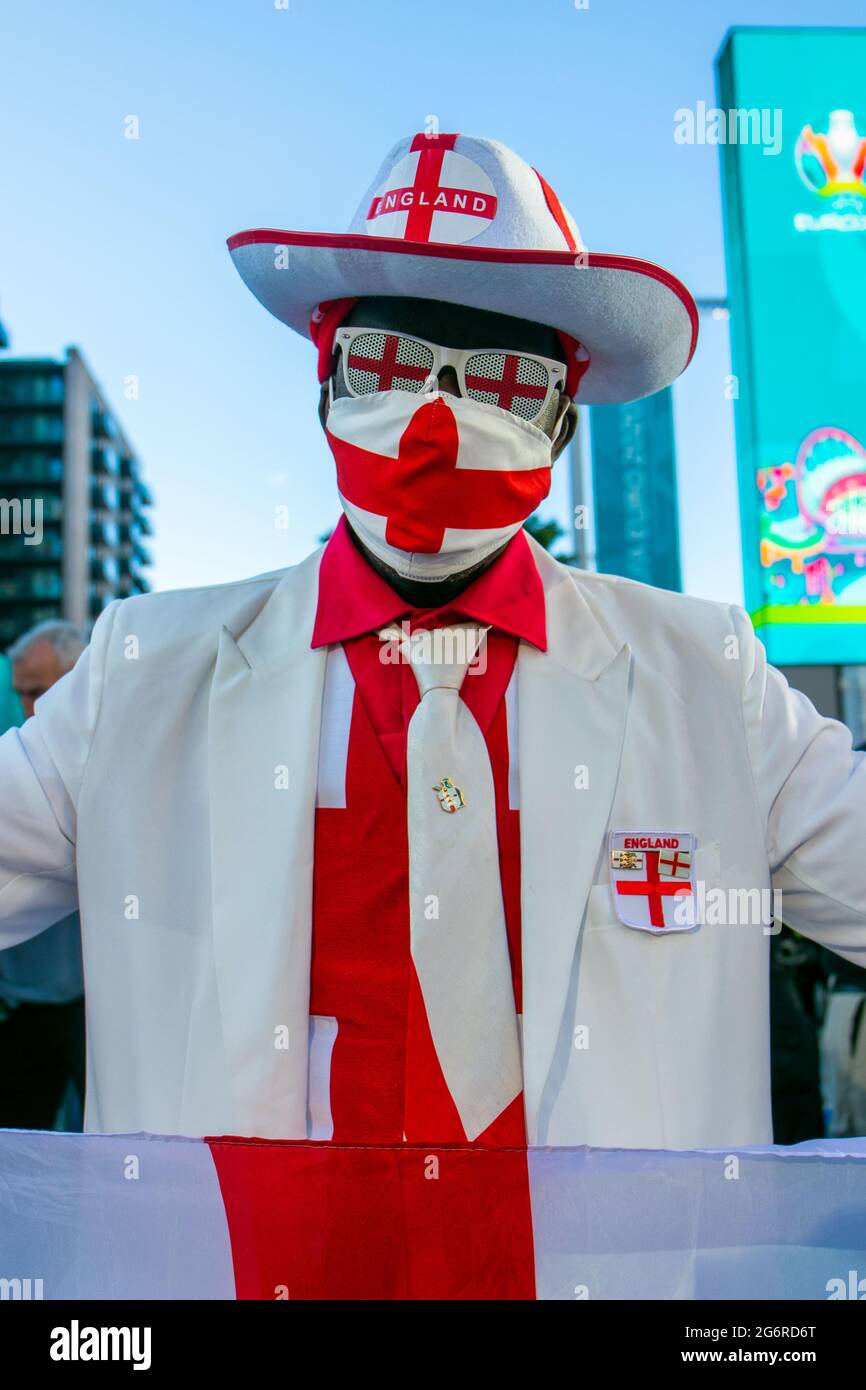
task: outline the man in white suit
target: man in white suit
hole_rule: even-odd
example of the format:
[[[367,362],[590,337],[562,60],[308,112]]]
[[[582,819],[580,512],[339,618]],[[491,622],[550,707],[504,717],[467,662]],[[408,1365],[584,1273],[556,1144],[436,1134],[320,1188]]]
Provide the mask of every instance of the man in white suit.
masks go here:
[[[88,1010],[87,1129],[380,1141],[679,1147],[761,1144],[771,1137],[768,1004],[769,891],[783,893],[785,921],[851,960],[866,960],[866,772],[843,726],[822,717],[768,665],[743,611],[560,566],[520,529],[549,489],[552,461],[574,432],[575,404],[635,399],[669,384],[691,360],[698,323],[691,295],[670,273],[640,260],[585,252],[573,220],[540,174],[496,141],[422,133],[390,150],[346,234],[244,231],[228,242],[240,275],[271,312],[317,344],[324,424],[345,514],[327,546],[290,570],[224,586],[128,599],[106,609],[77,668],[39,701],[35,717],[0,740],[0,943],[20,942],[81,905]]]

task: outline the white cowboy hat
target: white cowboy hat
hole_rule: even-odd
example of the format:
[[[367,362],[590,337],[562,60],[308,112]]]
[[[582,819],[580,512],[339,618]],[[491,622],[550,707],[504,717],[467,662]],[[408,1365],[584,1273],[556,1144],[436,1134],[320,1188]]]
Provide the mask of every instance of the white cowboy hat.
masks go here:
[[[697,341],[698,315],[691,293],[666,269],[637,258],[586,251],[574,221],[541,175],[500,142],[456,134],[420,134],[397,142],[383,162],[346,233],[290,231],[261,228],[240,232],[228,238],[228,247],[242,279],[262,304],[282,322],[317,343],[323,321],[332,336],[334,325],[326,310],[331,302],[373,295],[427,298],[507,314],[552,327],[571,340],[568,391],[583,403],[623,402],[643,397],[670,384],[690,362]],[[320,362],[329,360],[331,342],[320,343]]]

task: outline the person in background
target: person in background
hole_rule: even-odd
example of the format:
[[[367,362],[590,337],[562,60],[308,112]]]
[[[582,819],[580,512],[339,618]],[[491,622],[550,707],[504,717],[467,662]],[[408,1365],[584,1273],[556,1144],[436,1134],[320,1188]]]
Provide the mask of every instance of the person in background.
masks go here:
[[[81,1129],[84,1092],[84,1010],[80,923],[76,912],[21,944],[0,953],[0,1128],[52,1129],[59,1120],[63,1129]],[[3,700],[3,674],[0,669],[0,713],[9,712],[8,728],[20,724],[20,712],[29,717],[39,696],[71,669],[87,644],[85,635],[70,622],[43,622],[26,633],[8,650],[12,681]]]
[[[58,681],[62,675],[73,668],[88,641],[80,629],[70,622],[55,620],[38,624],[17,640],[8,651],[8,657],[12,664],[12,678],[13,688],[21,703],[25,718],[33,716],[36,700]]]

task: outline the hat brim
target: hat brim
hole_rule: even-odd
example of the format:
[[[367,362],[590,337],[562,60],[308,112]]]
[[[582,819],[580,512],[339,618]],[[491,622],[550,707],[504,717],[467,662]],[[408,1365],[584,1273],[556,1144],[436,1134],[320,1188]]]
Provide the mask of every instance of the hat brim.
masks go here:
[[[425,243],[357,234],[296,232],[264,228],[240,232],[228,239],[228,247],[241,278],[264,307],[285,324],[308,338],[311,315],[320,302],[344,297],[391,296],[427,298],[505,314],[554,327],[580,340],[591,356],[580,384],[577,401],[589,404],[624,402],[644,397],[672,383],[689,364],[697,342],[698,314],[694,299],[682,283],[662,267],[637,258],[588,252],[515,250],[446,243]]]

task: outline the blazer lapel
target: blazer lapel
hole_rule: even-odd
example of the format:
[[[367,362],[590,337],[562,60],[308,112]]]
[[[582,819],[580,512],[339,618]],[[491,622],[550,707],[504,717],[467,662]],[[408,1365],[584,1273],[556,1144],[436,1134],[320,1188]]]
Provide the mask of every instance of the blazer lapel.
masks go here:
[[[322,694],[327,649],[310,649],[316,602],[320,550],[282,577],[253,623],[237,636],[223,627],[209,705],[209,761],[212,857],[212,908],[215,966],[235,1133],[265,1137],[306,1137],[308,1025],[315,801]]]
[[[596,878],[618,775],[628,707],[631,655],[628,646],[616,646],[600,623],[581,588],[580,578],[533,543],[536,564],[545,586],[548,644],[546,654],[522,643],[518,663],[518,726],[522,887],[524,1100],[529,1144],[539,1143],[539,1115],[569,993],[578,940],[590,888]]]

